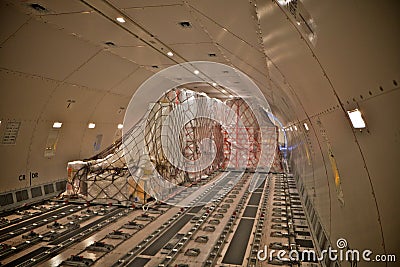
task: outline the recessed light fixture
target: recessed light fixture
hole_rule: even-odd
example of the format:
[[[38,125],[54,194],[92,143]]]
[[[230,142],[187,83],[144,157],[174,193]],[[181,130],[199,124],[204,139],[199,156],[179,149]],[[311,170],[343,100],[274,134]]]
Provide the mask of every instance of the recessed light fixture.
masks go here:
[[[234,96],[233,95],[229,95],[229,98],[233,98]]]
[[[287,0],[277,0],[278,4],[282,6],[286,4],[287,4],[286,1]],[[289,0],[288,3],[290,2]]]
[[[172,57],[174,55],[173,52],[169,51],[168,53],[167,51],[167,55],[170,57]]]
[[[194,70],[194,74],[198,75],[200,73],[199,70]]]
[[[117,128],[120,129],[124,128],[123,127],[123,124],[118,124]]]
[[[289,127],[290,131],[293,131],[293,128],[291,126]]]
[[[124,18],[122,17],[117,17],[116,20],[121,23],[125,23],[126,22]]]
[[[307,123],[302,124],[304,125],[304,127],[306,130],[307,132],[309,129],[309,128],[307,124]]]
[[[89,123],[88,126],[89,129],[94,129],[96,125],[94,124],[96,123]]]
[[[365,128],[366,126],[364,119],[363,120],[361,112],[357,109],[354,109],[354,110],[347,111],[349,117],[351,121],[354,128],[358,129]]]
[[[299,21],[295,22],[298,23],[296,24],[300,26],[301,24]]]
[[[221,91],[222,93],[226,93],[226,90],[222,89]]]
[[[213,81],[212,86],[216,87],[217,85],[218,84],[214,82]]]
[[[54,122],[53,124],[53,128],[61,128],[62,126],[62,122]]]
[[[297,131],[297,126],[295,125],[293,126],[295,131]]]

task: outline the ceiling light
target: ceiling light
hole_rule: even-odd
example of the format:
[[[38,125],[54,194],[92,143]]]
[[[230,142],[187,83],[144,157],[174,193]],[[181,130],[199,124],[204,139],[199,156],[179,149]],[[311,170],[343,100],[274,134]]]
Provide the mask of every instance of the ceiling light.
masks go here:
[[[229,95],[229,98],[233,98],[234,96],[233,95]]]
[[[296,24],[300,26],[301,24],[299,21],[295,22],[298,23]]]
[[[282,6],[288,4],[294,0],[277,0],[278,4]]]
[[[217,85],[217,83],[213,82],[212,85],[214,87],[218,86]]]
[[[347,112],[350,119],[352,123],[353,127],[357,129],[364,128],[366,127],[366,125],[361,113],[358,109],[353,109],[355,110],[347,111]]]
[[[123,127],[123,124],[118,124],[117,128],[120,129],[124,128]]]
[[[61,128],[62,126],[62,122],[54,122],[53,124],[53,128]]]
[[[293,131],[293,128],[291,126],[289,127],[290,131]]]
[[[200,73],[199,70],[194,70],[194,74],[198,75]]]
[[[172,57],[174,55],[173,52],[169,51],[168,53],[167,51],[167,55],[170,57]]]
[[[96,125],[94,124],[96,123],[89,123],[88,126],[89,129],[94,129]]]
[[[307,123],[302,124],[304,125],[304,127],[306,130],[307,132],[309,129],[309,128],[307,124]]]
[[[295,125],[293,126],[295,131],[297,131],[297,126]]]
[[[125,23],[126,22],[124,18],[122,17],[117,17],[116,20],[121,23]]]

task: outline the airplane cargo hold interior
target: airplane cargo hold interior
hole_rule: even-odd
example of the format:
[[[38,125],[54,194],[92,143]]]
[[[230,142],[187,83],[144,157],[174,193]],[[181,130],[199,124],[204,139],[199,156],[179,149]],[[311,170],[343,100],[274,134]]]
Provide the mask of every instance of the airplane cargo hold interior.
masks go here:
[[[400,161],[400,2],[391,0],[380,1],[254,0],[0,0],[0,171],[0,266],[190,267],[269,267],[273,266],[328,267],[398,266],[400,259],[400,197],[397,165]]]

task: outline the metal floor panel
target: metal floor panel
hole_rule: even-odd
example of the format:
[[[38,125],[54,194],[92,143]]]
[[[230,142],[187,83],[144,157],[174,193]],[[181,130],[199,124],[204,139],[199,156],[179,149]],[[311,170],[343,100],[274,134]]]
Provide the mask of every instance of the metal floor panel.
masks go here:
[[[226,252],[222,262],[226,264],[231,264],[242,265],[245,255],[254,222],[254,219],[250,219],[242,218],[239,224],[232,239]]]
[[[147,255],[152,256],[156,255],[158,251],[160,251],[163,246],[168,243],[168,241],[172,239],[175,234],[177,234],[181,228],[195,216],[186,214],[170,228],[163,234],[158,238],[147,248],[142,252],[142,255]]]
[[[126,266],[128,267],[144,267],[150,260],[151,259],[138,257],[136,258],[131,262]]]

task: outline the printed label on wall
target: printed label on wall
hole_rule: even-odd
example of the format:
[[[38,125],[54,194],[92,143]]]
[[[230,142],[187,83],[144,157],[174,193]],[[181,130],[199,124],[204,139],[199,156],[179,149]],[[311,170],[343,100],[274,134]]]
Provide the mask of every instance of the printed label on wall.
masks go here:
[[[93,147],[94,145],[94,150],[95,152],[100,150],[101,146],[101,144],[103,136],[102,134],[98,134],[96,137],[95,141]]]
[[[45,157],[48,158],[54,157],[56,153],[56,151],[59,135],[60,130],[58,129],[51,129],[48,136],[46,143],[46,146],[44,154]]]
[[[11,122],[7,122],[6,128],[3,135],[2,142],[3,145],[15,145],[21,123],[22,122],[9,121]]]
[[[319,126],[321,135],[323,138],[323,140],[326,144],[330,162],[333,174],[337,196],[337,198],[339,202],[343,207],[345,203],[343,192],[341,185],[341,180],[335,157],[333,153],[331,144],[329,140],[325,129],[322,124],[320,120],[317,120],[317,125]]]

